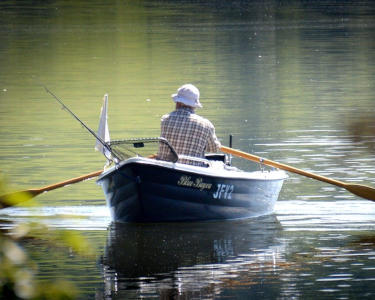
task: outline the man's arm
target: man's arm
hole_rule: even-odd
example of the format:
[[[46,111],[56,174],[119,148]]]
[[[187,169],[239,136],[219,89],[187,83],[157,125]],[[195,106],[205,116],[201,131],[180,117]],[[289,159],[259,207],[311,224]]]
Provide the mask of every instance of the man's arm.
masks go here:
[[[206,148],[206,152],[210,152],[215,153],[220,151],[221,144],[217,137],[215,133],[215,129],[213,125],[210,129],[210,132]]]

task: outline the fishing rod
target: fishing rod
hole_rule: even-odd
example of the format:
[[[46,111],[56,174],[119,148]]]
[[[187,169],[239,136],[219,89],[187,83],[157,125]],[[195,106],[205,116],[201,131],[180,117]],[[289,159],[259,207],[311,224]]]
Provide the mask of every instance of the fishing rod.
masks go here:
[[[113,157],[115,158],[115,162],[120,160],[114,153],[109,145],[100,137],[90,128],[81,120],[64,104],[61,99],[60,99],[45,86],[44,87],[45,89],[47,93],[48,93],[56,100],[62,105],[63,109],[69,112],[80,124],[96,138],[96,140],[100,142],[106,150],[110,152]]]

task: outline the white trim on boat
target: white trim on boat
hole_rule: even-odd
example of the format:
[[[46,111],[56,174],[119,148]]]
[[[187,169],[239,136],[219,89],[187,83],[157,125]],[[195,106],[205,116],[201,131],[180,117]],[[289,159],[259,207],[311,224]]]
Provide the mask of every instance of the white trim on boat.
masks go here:
[[[99,179],[116,170],[127,164],[134,163],[157,166],[168,168],[174,170],[193,173],[200,175],[236,179],[270,180],[279,180],[289,178],[285,171],[277,169],[276,170],[258,171],[248,172],[242,171],[234,167],[227,166],[223,163],[219,161],[210,161],[210,167],[203,167],[165,161],[153,159],[142,157],[133,157],[121,162],[116,166],[114,166],[104,171],[99,177]]]

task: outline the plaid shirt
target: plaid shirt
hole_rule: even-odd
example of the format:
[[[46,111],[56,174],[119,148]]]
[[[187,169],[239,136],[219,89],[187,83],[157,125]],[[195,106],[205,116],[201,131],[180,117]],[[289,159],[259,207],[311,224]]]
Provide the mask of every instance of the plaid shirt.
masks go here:
[[[186,155],[200,158],[204,158],[204,152],[218,152],[221,145],[216,136],[213,124],[208,120],[194,113],[192,109],[184,107],[176,110],[169,114],[163,116],[161,120],[161,137],[165,138],[174,148],[178,155]],[[160,144],[158,159],[165,160],[169,160],[170,155],[170,151],[166,145]],[[179,159],[179,162],[194,165],[202,165],[202,163],[184,159]]]

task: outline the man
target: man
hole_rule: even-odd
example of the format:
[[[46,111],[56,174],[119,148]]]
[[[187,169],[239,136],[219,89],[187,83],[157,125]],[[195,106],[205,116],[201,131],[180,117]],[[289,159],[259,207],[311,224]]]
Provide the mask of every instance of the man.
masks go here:
[[[165,138],[174,148],[178,155],[185,155],[200,158],[204,158],[205,152],[219,152],[221,145],[216,136],[213,124],[208,120],[196,114],[194,109],[202,107],[199,98],[200,94],[198,89],[193,84],[185,84],[178,89],[177,94],[173,94],[172,98],[176,105],[176,110],[163,116],[161,120],[161,137]],[[170,160],[170,151],[167,146],[161,143],[158,154],[158,159],[165,160]],[[193,161],[188,159],[180,158],[178,162],[193,165],[203,165],[198,161]]]

